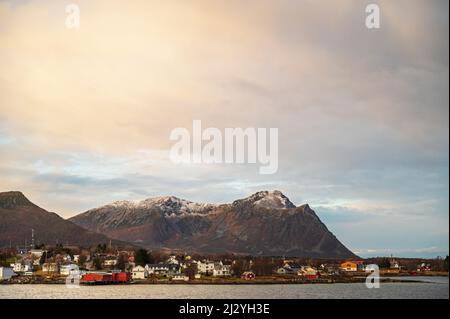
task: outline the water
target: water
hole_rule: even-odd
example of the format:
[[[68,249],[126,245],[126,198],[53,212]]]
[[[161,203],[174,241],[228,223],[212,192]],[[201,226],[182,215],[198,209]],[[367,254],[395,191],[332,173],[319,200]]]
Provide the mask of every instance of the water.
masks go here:
[[[392,283],[381,283],[380,289],[367,289],[364,283],[326,284],[271,285],[187,285],[183,284],[171,285],[134,285],[112,286],[82,286],[76,289],[70,289],[63,285],[0,285],[0,299],[13,298],[38,298],[49,299],[60,298],[64,299],[77,298],[87,299],[102,298],[124,299],[128,298],[145,299],[157,298],[170,299],[190,299],[221,298],[225,299],[234,298],[238,299],[251,298],[262,299],[281,298],[285,299],[354,298],[374,299],[385,298],[389,299],[408,298],[417,299],[430,298],[449,299],[449,277],[402,277],[402,279],[423,280],[428,282]]]

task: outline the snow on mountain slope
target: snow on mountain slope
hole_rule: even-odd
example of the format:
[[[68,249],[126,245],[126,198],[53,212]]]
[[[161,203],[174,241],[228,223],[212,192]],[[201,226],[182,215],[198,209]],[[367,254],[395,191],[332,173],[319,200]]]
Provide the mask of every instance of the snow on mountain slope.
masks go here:
[[[162,196],[160,197],[155,197],[146,199],[139,201],[130,201],[124,200],[120,201],[116,201],[110,204],[103,206],[105,208],[109,207],[131,209],[144,209],[148,210],[157,208],[168,216],[174,215],[191,214],[202,214],[206,213],[213,208],[217,206],[213,204],[199,203],[192,202],[187,200],[178,198],[173,196]]]
[[[256,207],[279,209],[295,208],[296,206],[281,192],[277,190],[272,191],[261,191],[254,194],[246,198],[234,201],[232,205],[239,205],[246,204],[252,205]]]

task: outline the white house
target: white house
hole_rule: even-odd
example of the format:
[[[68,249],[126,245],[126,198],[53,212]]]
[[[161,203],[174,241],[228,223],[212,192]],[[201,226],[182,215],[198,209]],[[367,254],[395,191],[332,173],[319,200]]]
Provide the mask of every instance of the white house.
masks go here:
[[[0,267],[0,280],[5,280],[9,279],[14,276],[16,275],[12,269],[13,268],[7,267]]]
[[[111,267],[117,265],[118,261],[117,258],[108,258],[103,261],[103,266],[107,267]]]
[[[37,249],[34,249],[30,250],[31,255],[34,257],[39,258],[37,259],[41,258],[45,251],[46,250]]]
[[[146,275],[146,269],[143,267],[138,265],[132,269],[132,279],[145,279]]]
[[[46,273],[54,272],[58,272],[58,270],[59,268],[57,263],[44,263],[42,266],[42,272],[48,272]]]
[[[60,268],[60,275],[67,276],[68,276],[74,271],[78,271],[79,269],[79,267],[75,264],[69,264],[67,265],[62,265]]]
[[[393,260],[390,260],[390,268],[393,269],[400,269],[400,265],[399,265],[398,261],[395,260],[395,259],[391,259]]]
[[[168,264],[179,264],[179,261],[175,258],[177,257],[173,255],[171,256],[170,256],[166,262]]]
[[[211,261],[203,261],[205,262],[198,261],[197,264],[197,269],[198,273],[203,274],[209,274],[209,275],[213,274],[215,265],[215,263]]]
[[[21,272],[25,272],[32,271],[33,267],[31,265],[27,264],[22,264],[21,262],[11,263],[10,265],[12,269],[15,273]]]
[[[23,270],[24,266],[24,265],[21,264],[23,263],[17,262],[15,263],[11,263],[10,266],[11,266],[13,271],[16,272],[22,272],[26,270]]]
[[[212,275],[215,276],[230,276],[231,274],[231,265],[224,265],[221,260],[220,262],[214,263],[214,267]]]
[[[144,267],[148,275],[154,274],[157,275],[161,275],[165,276],[170,275],[176,275],[180,273],[180,266],[177,264],[168,264],[161,263],[157,264],[148,264]]]

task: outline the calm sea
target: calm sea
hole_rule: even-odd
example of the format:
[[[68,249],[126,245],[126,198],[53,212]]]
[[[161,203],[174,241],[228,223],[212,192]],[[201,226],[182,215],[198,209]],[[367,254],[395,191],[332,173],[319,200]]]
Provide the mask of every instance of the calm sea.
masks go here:
[[[281,285],[171,285],[135,285],[113,286],[82,286],[76,289],[70,289],[63,285],[0,285],[0,299],[13,298],[60,298],[64,299],[73,298],[113,298],[117,299],[132,298],[178,298],[182,299],[195,298],[203,299],[208,298],[256,298],[260,299],[277,298],[295,299],[320,298],[386,298],[390,299],[403,298],[438,298],[449,299],[449,277],[412,277],[411,280],[421,280],[425,282],[397,283],[381,283],[380,289],[369,289],[363,284],[358,283],[346,284],[315,284]],[[401,278],[404,280],[409,278]]]

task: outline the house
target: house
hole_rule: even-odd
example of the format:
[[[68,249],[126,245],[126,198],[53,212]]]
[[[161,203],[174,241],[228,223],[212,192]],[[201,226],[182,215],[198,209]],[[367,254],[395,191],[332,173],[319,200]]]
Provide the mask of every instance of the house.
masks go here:
[[[320,271],[322,275],[339,275],[340,265],[338,264],[321,264],[319,268],[319,272]]]
[[[16,275],[12,268],[8,267],[0,267],[0,280],[7,280]]]
[[[55,273],[59,271],[59,267],[57,263],[51,262],[47,263],[44,263],[42,266],[42,272],[44,272],[51,273],[49,272]]]
[[[281,267],[276,270],[276,272],[277,274],[282,275],[297,274],[297,273],[299,269],[295,268]]]
[[[65,276],[69,276],[71,273],[79,271],[79,269],[78,265],[74,264],[68,264],[66,265],[62,265],[60,268],[60,275]]]
[[[396,259],[391,259],[390,262],[390,269],[400,269],[400,265],[399,265],[398,261],[394,260]]]
[[[179,264],[179,262],[176,257],[177,256],[172,255],[171,257],[170,255],[166,262],[168,264]]]
[[[113,277],[112,273],[102,272],[88,272],[90,273],[85,273],[81,278],[81,282],[92,283],[110,283],[113,281]]]
[[[215,263],[211,261],[207,261],[207,260],[203,262],[199,261],[197,263],[197,269],[198,273],[208,275],[212,275],[214,271],[214,267]]]
[[[231,274],[231,265],[224,265],[221,260],[220,262],[218,262],[214,263],[214,267],[212,275],[215,276],[230,276]]]
[[[256,278],[255,273],[254,273],[250,271],[247,271],[243,273],[242,272],[241,279],[249,280],[252,280]]]
[[[22,267],[23,267],[22,263],[18,262],[14,262],[16,263],[11,263],[10,266],[14,272],[22,272]]]
[[[356,272],[358,270],[358,266],[357,263],[351,261],[347,261],[343,263],[341,263],[341,270],[348,272]]]
[[[32,265],[28,264],[24,264],[20,262],[18,262],[10,264],[10,266],[15,273],[19,273],[31,271],[33,269]]]
[[[25,255],[29,253],[29,252],[28,248],[25,247],[21,248],[23,247],[18,247],[17,250],[17,254],[20,255]]]
[[[422,263],[417,266],[417,271],[420,272],[426,272],[431,271],[431,266],[430,264]]]
[[[45,251],[46,250],[38,249],[31,249],[30,252],[30,254],[34,256],[34,257],[41,258]]]
[[[157,263],[159,264],[149,264],[145,266],[146,272],[147,270],[147,275],[153,275],[151,274],[158,275],[166,276],[171,275],[176,275],[180,273],[180,266],[176,264]]]
[[[72,261],[72,257],[68,254],[64,254],[62,257],[62,261],[68,263],[66,262],[70,262]]]
[[[309,266],[301,266],[301,268],[297,271],[297,275],[300,276],[305,276],[317,275],[318,272],[317,269],[314,268]]]
[[[112,257],[111,256],[107,257],[102,263],[104,267],[113,267],[117,265],[118,261],[117,257]]]
[[[298,269],[302,267],[297,263],[292,262],[294,261],[288,261],[290,262],[285,261],[283,265],[283,267],[288,268]]]
[[[38,249],[31,249],[30,252],[32,262],[33,260],[33,265],[38,266],[40,264],[40,260],[44,253],[46,253],[46,250]]]
[[[146,273],[147,273],[145,268],[141,266],[138,265],[132,269],[132,279],[145,279],[146,277]]]
[[[297,275],[310,280],[316,279],[320,277],[320,274],[318,270],[312,267],[308,266],[301,266],[301,268],[297,271]]]
[[[291,262],[285,262],[284,265],[276,270],[276,273],[282,275],[293,274],[297,274],[297,273],[301,268],[301,266],[295,263]]]

